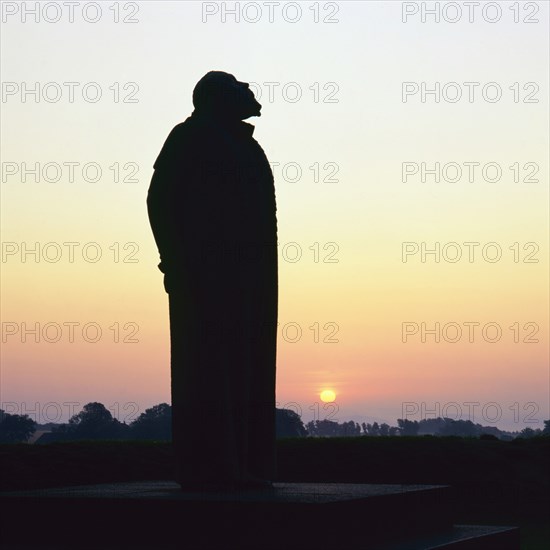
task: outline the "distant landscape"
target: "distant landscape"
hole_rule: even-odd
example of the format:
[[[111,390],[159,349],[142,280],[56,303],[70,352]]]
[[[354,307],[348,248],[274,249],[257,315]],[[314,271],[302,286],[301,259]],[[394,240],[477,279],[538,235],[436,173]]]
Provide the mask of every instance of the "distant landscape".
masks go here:
[[[38,424],[27,415],[8,414],[0,408],[0,443],[28,443],[43,444],[58,441],[93,440],[171,440],[171,406],[163,402],[146,410],[130,423],[120,422],[101,402],[90,402],[78,413],[72,416],[67,423]],[[443,436],[469,437],[510,441],[516,438],[529,438],[541,436],[550,436],[550,420],[544,420],[544,428],[535,429],[527,427],[520,431],[504,431],[494,426],[486,426],[467,420],[457,420],[439,417],[413,421],[406,419],[397,419],[397,426],[391,426],[386,423],[359,423],[352,420],[339,423],[328,419],[311,421],[304,424],[301,418],[295,411],[288,409],[276,409],[276,432],[278,438],[293,437],[360,437]],[[215,433],[216,427],[205,425],[204,429]]]

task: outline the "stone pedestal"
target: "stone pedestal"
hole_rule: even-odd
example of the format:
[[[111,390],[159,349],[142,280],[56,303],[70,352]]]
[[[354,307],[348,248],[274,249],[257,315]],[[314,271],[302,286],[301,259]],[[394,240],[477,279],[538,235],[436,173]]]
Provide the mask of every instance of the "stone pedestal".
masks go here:
[[[495,549],[519,550],[519,532],[515,527],[453,526],[451,487],[420,485],[382,485],[339,483],[275,483],[273,490],[251,490],[235,492],[182,492],[176,483],[168,481],[153,481],[109,484],[0,493],[1,520],[0,547],[8,550],[22,548],[94,548],[209,549],[302,550],[330,548],[335,549],[418,550],[431,548],[461,550]]]

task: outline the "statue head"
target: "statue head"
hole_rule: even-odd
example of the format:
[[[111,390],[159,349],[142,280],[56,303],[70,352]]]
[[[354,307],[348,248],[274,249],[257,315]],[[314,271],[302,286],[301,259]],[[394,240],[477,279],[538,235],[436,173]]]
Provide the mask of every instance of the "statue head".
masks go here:
[[[220,71],[210,71],[198,81],[193,91],[193,102],[196,113],[204,114],[227,120],[242,120],[254,116],[261,116],[261,105],[255,98],[254,94],[250,89],[248,83],[238,81],[233,75]]]

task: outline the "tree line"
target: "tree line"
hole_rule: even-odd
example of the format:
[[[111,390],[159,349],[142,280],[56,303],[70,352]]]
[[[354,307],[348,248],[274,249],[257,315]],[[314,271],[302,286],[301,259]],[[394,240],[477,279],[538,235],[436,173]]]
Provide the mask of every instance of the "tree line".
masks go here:
[[[329,419],[309,421],[305,426],[300,416],[290,409],[276,409],[276,434],[278,438],[293,437],[337,437],[360,436],[380,437],[389,436],[417,436],[428,435],[443,436],[476,437],[488,439],[513,439],[517,437],[527,438],[550,435],[550,420],[544,421],[544,427],[536,429],[528,427],[516,432],[505,432],[493,426],[483,426],[468,420],[456,420],[448,418],[425,419],[418,421],[398,418],[396,427],[385,423],[358,423],[351,420],[340,423]],[[129,424],[117,420],[102,403],[92,402],[85,405],[81,411],[71,417],[67,423],[51,426],[51,432],[43,434],[36,443],[45,443],[56,441],[111,439],[126,440],[171,440],[171,405],[164,403],[159,404],[147,409]],[[0,409],[0,443],[18,443],[28,441],[39,425],[27,415],[9,414]]]
[[[391,426],[386,423],[359,423],[352,421],[340,423],[328,420],[321,420],[311,421],[306,424],[307,435],[322,437],[369,436],[421,436],[425,435],[444,436],[491,438],[509,440],[519,437],[526,438],[550,435],[550,420],[544,420],[544,428],[535,429],[527,427],[519,431],[512,432],[501,430],[494,426],[486,426],[467,420],[437,417],[432,419],[423,419],[419,421],[413,421],[406,419],[397,419],[398,426]]]
[[[112,439],[123,440],[162,440],[169,441],[172,437],[172,407],[168,404],[162,403],[147,409],[132,422],[128,424],[118,421],[102,403],[92,402],[85,405],[81,411],[70,418],[68,423],[51,425],[51,431],[42,435],[36,443],[46,443],[58,441]],[[40,426],[27,415],[8,414],[0,408],[0,443],[15,443],[26,442]],[[307,433],[299,415],[290,409],[276,409],[276,431],[277,437],[305,437]],[[205,429],[212,428],[205,425]]]

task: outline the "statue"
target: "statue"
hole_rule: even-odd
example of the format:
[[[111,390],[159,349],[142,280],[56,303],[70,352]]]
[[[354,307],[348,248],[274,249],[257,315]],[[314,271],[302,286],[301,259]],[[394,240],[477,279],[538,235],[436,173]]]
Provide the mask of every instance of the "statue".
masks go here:
[[[260,115],[261,106],[247,84],[224,72],[210,71],[198,82],[193,92],[194,111],[184,122],[175,126],[166,140],[156,161],[147,199],[149,219],[160,256],[159,269],[164,273],[164,286],[169,302],[171,361],[172,429],[178,481],[184,490],[213,489],[270,488],[276,475],[275,418],[276,342],[278,293],[277,233],[276,205],[273,175],[264,151],[253,137],[254,126],[242,120]]]

